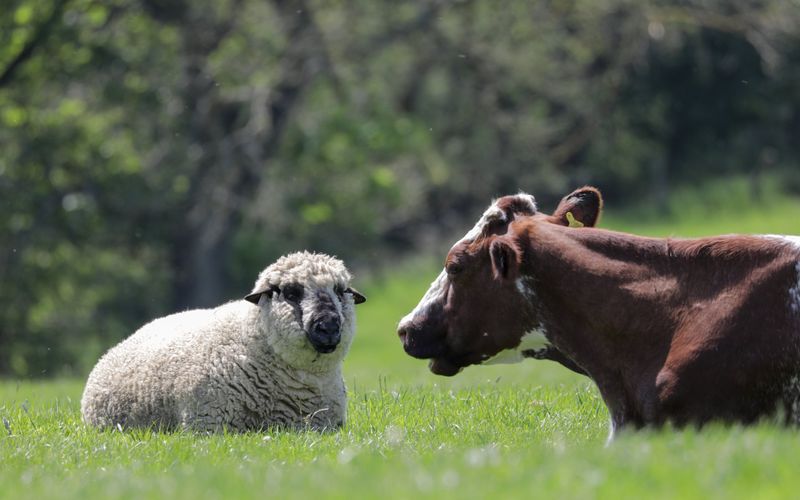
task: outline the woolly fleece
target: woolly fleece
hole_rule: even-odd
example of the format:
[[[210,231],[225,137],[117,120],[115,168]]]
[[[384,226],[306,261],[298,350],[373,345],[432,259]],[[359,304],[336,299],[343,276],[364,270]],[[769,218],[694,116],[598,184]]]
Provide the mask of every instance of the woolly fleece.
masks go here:
[[[354,298],[349,294],[337,296],[336,291],[348,288],[351,277],[343,262],[326,255],[301,252],[284,256],[263,271],[256,282],[253,292],[291,283],[302,284],[307,292],[299,305],[289,304],[278,292],[271,298],[263,294],[258,305],[242,300],[233,301],[215,308],[186,311],[151,321],[106,353],[91,372],[81,401],[83,421],[101,427],[148,427],[166,429],[186,428],[199,431],[256,430],[272,426],[295,428],[330,429],[343,425],[346,415],[346,395],[341,366],[355,332]],[[331,354],[317,354],[305,336],[316,302],[313,296],[320,290],[331,295],[341,319],[341,342]]]

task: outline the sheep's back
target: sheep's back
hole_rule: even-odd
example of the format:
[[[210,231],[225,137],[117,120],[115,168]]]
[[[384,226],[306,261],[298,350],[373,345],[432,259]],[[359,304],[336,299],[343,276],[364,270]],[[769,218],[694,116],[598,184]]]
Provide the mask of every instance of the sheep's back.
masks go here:
[[[82,400],[82,413],[87,422],[103,427],[117,425],[137,427],[154,425],[169,428],[179,426],[184,419],[187,408],[198,395],[201,386],[215,368],[215,358],[234,354],[227,351],[241,350],[240,340],[244,330],[242,313],[248,310],[242,303],[233,302],[214,309],[191,310],[157,319],[145,325],[119,344],[108,351],[99,361],[89,376]]]

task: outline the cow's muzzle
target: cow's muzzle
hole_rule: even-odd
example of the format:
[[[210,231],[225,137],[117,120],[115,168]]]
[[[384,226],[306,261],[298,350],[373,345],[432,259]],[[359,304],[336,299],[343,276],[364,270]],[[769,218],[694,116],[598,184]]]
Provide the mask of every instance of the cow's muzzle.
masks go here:
[[[420,359],[428,359],[443,355],[446,348],[444,341],[444,335],[438,335],[434,332],[423,328],[417,322],[411,321],[400,323],[397,332],[406,353],[411,356]]]
[[[448,376],[448,377],[456,375],[461,371],[463,367],[446,358],[435,358],[430,360],[428,367],[431,372],[437,375]]]

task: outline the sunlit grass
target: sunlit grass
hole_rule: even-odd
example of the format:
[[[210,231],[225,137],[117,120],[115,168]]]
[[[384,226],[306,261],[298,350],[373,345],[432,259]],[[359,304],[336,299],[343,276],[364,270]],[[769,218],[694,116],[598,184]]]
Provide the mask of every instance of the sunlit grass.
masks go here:
[[[394,389],[384,386],[350,393],[350,420],[341,432],[322,434],[311,432],[269,432],[229,435],[160,434],[147,431],[99,432],[84,426],[78,418],[78,404],[81,382],[0,384],[0,413],[11,431],[0,438],[0,498],[130,498],[155,497],[186,498],[364,498],[387,497],[459,498],[564,496],[571,498],[709,497],[714,498],[786,498],[800,485],[795,466],[800,437],[793,431],[766,424],[745,429],[719,427],[626,434],[605,448],[606,416],[601,401],[587,385],[536,387],[487,383],[455,391],[431,384]]]
[[[358,309],[358,333],[344,368],[349,390],[349,419],[342,431],[323,434],[311,432],[265,432],[236,435],[196,435],[191,433],[99,432],[81,423],[78,406],[84,380],[0,382],[0,498],[381,498],[793,498],[800,485],[795,463],[800,452],[800,433],[766,423],[750,428],[711,426],[699,431],[691,429],[624,434],[606,448],[607,412],[591,381],[549,362],[529,362],[510,366],[470,367],[454,378],[437,377],[428,372],[425,362],[406,357],[394,332],[398,319],[413,307],[440,270],[442,255],[400,265],[381,278],[374,277],[359,284],[370,300]],[[706,198],[685,196],[666,219],[643,213],[609,213],[601,225],[642,234],[684,236],[736,232],[800,234],[800,200],[770,194],[763,203],[741,196],[741,185],[734,181],[730,190],[710,191]]]

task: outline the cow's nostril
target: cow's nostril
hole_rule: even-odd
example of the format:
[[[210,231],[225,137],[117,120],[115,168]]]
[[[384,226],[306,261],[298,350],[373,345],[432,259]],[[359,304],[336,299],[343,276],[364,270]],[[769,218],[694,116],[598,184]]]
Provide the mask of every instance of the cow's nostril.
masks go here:
[[[403,344],[407,343],[406,342],[407,334],[408,334],[407,329],[403,326],[399,326],[397,332],[400,339]]]

